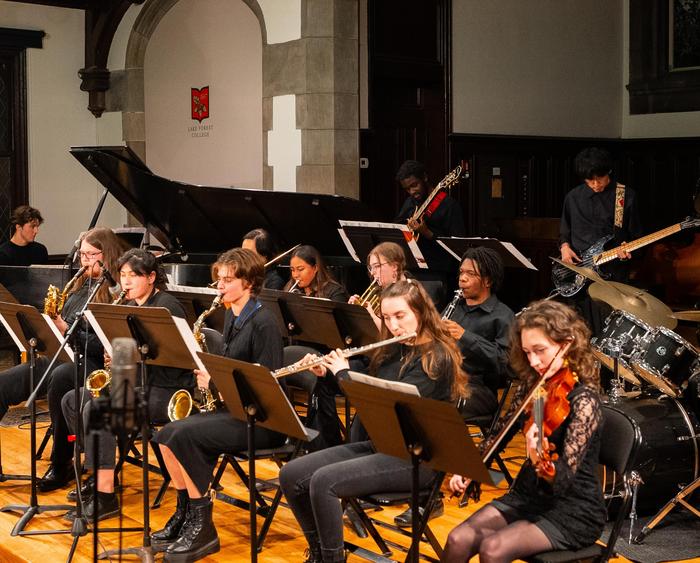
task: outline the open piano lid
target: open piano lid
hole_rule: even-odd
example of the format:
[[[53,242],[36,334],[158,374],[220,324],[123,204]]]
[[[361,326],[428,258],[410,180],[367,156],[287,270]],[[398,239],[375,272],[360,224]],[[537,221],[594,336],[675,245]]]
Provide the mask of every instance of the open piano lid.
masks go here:
[[[324,256],[345,256],[347,252],[338,234],[338,219],[373,220],[372,212],[360,201],[337,195],[297,193],[250,189],[197,186],[170,180],[156,175],[126,146],[110,147],[74,147],[69,151],[102,185],[170,251],[182,251],[186,253],[217,253],[240,245],[242,237],[250,230],[261,227],[271,233],[282,249],[301,242],[314,245]]]

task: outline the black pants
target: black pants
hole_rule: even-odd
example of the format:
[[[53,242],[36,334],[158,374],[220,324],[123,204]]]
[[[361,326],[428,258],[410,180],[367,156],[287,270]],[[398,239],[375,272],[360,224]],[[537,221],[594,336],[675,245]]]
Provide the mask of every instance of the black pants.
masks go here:
[[[83,402],[83,426],[86,430],[85,435],[85,466],[90,469],[95,469],[94,438],[91,431],[98,433],[98,451],[96,469],[114,469],[116,461],[117,432],[107,427],[93,428],[91,421],[96,402],[83,387],[79,392]],[[169,400],[176,389],[153,387],[149,389],[147,400],[149,421],[153,424],[163,424],[168,423],[167,408]],[[62,410],[69,427],[74,431],[76,418],[75,399],[75,393],[71,391],[64,395],[62,402]],[[122,434],[121,439],[125,440],[129,437]]]
[[[51,422],[53,427],[53,447],[51,455],[51,463],[55,465],[67,464],[73,458],[73,444],[68,441],[69,430],[61,408],[61,401],[66,392],[73,389],[74,373],[74,365],[71,361],[54,366],[51,373],[40,389],[40,394],[47,392]],[[19,404],[27,399],[31,393],[30,384],[30,366],[26,362],[0,373],[0,417],[5,415],[10,406]],[[34,377],[34,385],[38,383],[49,364],[49,359],[41,357],[37,359]],[[83,363],[87,366],[86,370],[79,366],[79,380],[83,379],[85,373],[101,367],[99,363],[89,358]]]

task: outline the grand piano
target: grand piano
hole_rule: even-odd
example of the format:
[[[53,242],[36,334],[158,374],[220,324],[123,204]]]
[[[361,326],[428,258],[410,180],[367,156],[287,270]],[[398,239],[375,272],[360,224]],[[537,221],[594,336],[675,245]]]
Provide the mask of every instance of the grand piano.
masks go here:
[[[349,257],[337,230],[339,219],[375,220],[369,208],[357,200],[337,195],[284,192],[251,189],[198,186],[167,179],[155,174],[126,146],[107,147],[74,147],[69,151],[105,188],[105,194],[110,193],[145,227],[147,231],[166,251],[165,265],[172,283],[177,285],[203,287],[211,281],[209,266],[220,252],[240,245],[243,235],[254,228],[264,228],[271,233],[282,250],[300,243],[312,244],[319,250],[343,281],[348,281],[348,268],[358,265]],[[67,268],[34,266],[26,268],[0,266],[0,282],[8,288],[20,302],[42,307],[48,283],[63,287],[71,276]],[[203,290],[201,302],[187,303],[186,291],[181,292],[189,316],[198,314],[211,299],[211,292]],[[359,283],[366,283],[366,276]]]

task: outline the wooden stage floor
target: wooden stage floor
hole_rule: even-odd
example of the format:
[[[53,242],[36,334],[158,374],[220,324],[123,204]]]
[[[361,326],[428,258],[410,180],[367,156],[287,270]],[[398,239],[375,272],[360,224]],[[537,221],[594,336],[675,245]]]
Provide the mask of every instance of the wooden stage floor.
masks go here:
[[[10,532],[18,518],[10,513],[0,513],[0,562],[53,562],[66,560],[72,541],[71,535],[54,535],[27,537],[11,537]],[[221,542],[221,551],[204,561],[249,561],[248,512],[216,500],[214,516]],[[288,509],[280,506],[258,559],[262,562],[302,562],[306,545],[301,533]],[[29,429],[3,427],[0,431],[2,442],[2,470],[8,474],[29,472]],[[138,526],[142,524],[141,470],[128,463],[124,473],[123,526]],[[451,529],[484,503],[501,494],[502,490],[484,487],[481,503],[460,509],[455,500],[446,503],[445,515],[431,522],[431,526],[442,543]],[[29,484],[25,481],[9,481],[0,484],[0,505],[28,503],[29,498]],[[33,530],[57,530],[70,528],[69,524],[60,517],[60,513],[48,513],[35,516],[26,529]],[[174,509],[175,496],[171,488],[166,495],[161,508],[151,511],[151,529],[160,529]],[[247,492],[240,484],[230,467],[222,483],[227,494],[247,500]],[[79,538],[75,561],[88,561],[92,559],[93,534]],[[65,504],[66,489],[39,496],[41,505]],[[119,547],[119,535],[114,533],[100,533],[100,551]],[[277,472],[273,462],[261,462],[257,465],[259,478],[274,478]],[[140,546],[142,539],[141,533],[132,532],[123,535],[121,542],[124,547]],[[518,437],[506,451],[505,457],[524,456],[523,440]],[[360,540],[346,527],[346,539],[370,549],[374,547],[372,540]],[[402,511],[401,507],[387,509],[373,515],[391,522],[396,514]],[[159,475],[153,474],[149,488],[152,501],[161,483]],[[48,462],[41,459],[38,463],[38,474],[43,475]],[[118,518],[100,522],[101,526],[118,526]],[[518,461],[510,462],[515,474]],[[403,561],[404,556],[397,551],[397,560]],[[361,561],[358,557],[351,555],[349,561]],[[38,431],[39,439],[43,436],[43,429]],[[622,557],[613,561],[628,561]],[[425,547],[424,552],[429,553],[431,548]],[[390,537],[390,533],[383,531],[383,535]],[[126,560],[137,560],[132,556]],[[407,543],[402,537],[399,542]]]

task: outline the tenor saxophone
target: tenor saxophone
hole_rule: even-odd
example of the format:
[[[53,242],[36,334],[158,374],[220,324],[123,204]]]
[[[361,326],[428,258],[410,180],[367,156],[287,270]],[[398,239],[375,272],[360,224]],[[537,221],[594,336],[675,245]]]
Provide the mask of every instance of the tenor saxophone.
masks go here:
[[[111,366],[108,366],[103,369],[98,369],[91,372],[87,378],[85,387],[89,391],[93,398],[98,398],[104,389],[108,389],[111,382]],[[127,293],[127,289],[123,289],[111,305],[118,305],[122,303]]]
[[[213,412],[216,408],[216,403],[210,388],[199,388],[200,397],[199,401],[195,401],[189,391],[185,389],[177,390],[170,398],[167,409],[169,419],[172,421],[179,420],[188,416],[195,407],[199,412]],[[208,351],[204,334],[201,331],[205,319],[215,311],[222,303],[223,294],[218,294],[212,302],[211,306],[198,317],[193,326],[193,335],[203,352]]]
[[[53,319],[57,318],[61,312],[68,294],[77,281],[84,273],[87,270],[88,266],[82,266],[60,292],[55,285],[48,285],[47,294],[44,301],[44,313]]]

